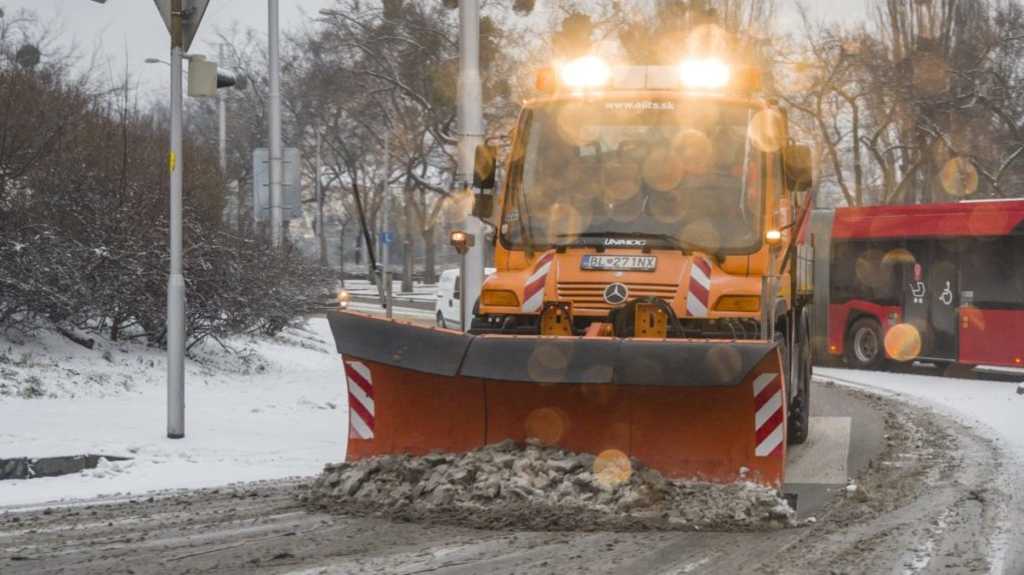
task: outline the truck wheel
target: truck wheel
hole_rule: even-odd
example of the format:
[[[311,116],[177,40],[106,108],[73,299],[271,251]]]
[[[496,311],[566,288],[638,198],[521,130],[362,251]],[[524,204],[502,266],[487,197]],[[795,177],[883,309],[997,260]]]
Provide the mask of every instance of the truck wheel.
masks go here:
[[[802,314],[796,345],[798,350],[797,372],[792,384],[798,386],[798,391],[790,403],[789,415],[787,420],[788,426],[787,438],[790,445],[799,445],[806,442],[809,434],[810,390],[813,363],[810,339],[809,323],[806,314]]]
[[[440,328],[445,329],[447,328],[446,322],[442,313],[438,311],[436,319],[436,326]]]
[[[848,332],[844,355],[849,367],[854,369],[871,370],[878,370],[885,360],[884,343],[880,326],[877,320],[865,317],[857,320],[851,326]]]

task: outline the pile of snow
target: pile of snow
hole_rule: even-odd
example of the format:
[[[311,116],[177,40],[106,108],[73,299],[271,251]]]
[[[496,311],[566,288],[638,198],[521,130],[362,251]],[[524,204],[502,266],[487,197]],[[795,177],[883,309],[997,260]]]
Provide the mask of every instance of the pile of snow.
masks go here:
[[[672,481],[618,452],[606,452],[599,456],[573,453],[531,442],[524,446],[507,441],[464,454],[432,454],[420,457],[404,455],[381,456],[337,465],[328,465],[305,497],[312,507],[345,513],[368,514],[402,520],[465,525],[489,529],[508,528],[535,530],[661,529],[676,530],[748,530],[794,526],[794,512],[775,490],[748,482],[725,485]]]

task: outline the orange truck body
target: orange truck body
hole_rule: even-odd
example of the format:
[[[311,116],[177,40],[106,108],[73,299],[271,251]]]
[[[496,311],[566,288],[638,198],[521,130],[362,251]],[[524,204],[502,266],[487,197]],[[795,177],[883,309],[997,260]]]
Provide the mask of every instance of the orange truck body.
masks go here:
[[[597,454],[618,450],[672,478],[719,482],[752,481],[782,489],[790,412],[798,395],[784,365],[797,365],[792,351],[808,338],[794,324],[803,321],[793,311],[802,294],[790,270],[795,269],[791,246],[801,234],[782,155],[789,136],[782,132],[780,147],[762,151],[755,244],[744,250],[693,250],[608,237],[599,245],[506,242],[506,212],[516,208],[511,176],[497,197],[498,223],[493,255],[496,272],[485,282],[473,328],[467,333],[382,320],[348,312],[329,313],[334,336],[345,365],[350,403],[349,459],[395,453],[423,454],[435,450],[460,452],[508,439],[536,439],[572,450]],[[775,106],[763,100],[668,90],[555,95],[526,102],[515,141],[524,136],[530,111],[559,102],[600,102],[626,98],[659,106],[743,106],[753,119],[766,112],[784,118]],[[612,333],[610,314],[641,300],[669,306],[677,326],[674,336],[644,337]],[[583,259],[593,255],[656,258],[656,266],[644,270],[588,268]],[[542,332],[541,316],[557,305],[571,316],[572,330],[553,336]],[[764,339],[760,326],[769,316],[784,329]],[[776,297],[764,297],[765,276],[774,277]],[[629,293],[625,302],[609,301],[621,286]],[[765,240],[767,230],[779,230],[782,236],[771,245]],[[515,171],[515,147],[507,171]],[[541,213],[551,205],[532,206]],[[514,318],[518,329],[506,330]]]

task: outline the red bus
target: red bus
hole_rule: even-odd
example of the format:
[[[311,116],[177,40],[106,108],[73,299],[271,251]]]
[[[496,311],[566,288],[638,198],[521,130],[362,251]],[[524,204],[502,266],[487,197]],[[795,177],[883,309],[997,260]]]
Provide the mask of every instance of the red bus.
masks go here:
[[[972,367],[978,364],[1024,368],[1024,200],[989,200],[944,204],[887,206],[814,211],[811,228],[814,253],[816,350],[819,358],[844,359],[849,368],[877,369],[894,359],[906,361],[895,348],[892,337],[887,350],[886,337],[894,326],[901,326],[894,336],[916,331],[913,358],[934,363]]]

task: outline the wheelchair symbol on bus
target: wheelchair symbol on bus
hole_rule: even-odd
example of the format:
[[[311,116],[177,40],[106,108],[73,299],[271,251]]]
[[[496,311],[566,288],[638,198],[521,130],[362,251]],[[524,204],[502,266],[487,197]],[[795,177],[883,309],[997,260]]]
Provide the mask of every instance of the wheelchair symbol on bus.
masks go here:
[[[947,280],[944,290],[939,298],[942,303],[948,306],[952,305],[953,299],[953,294],[951,290],[951,282]]]

